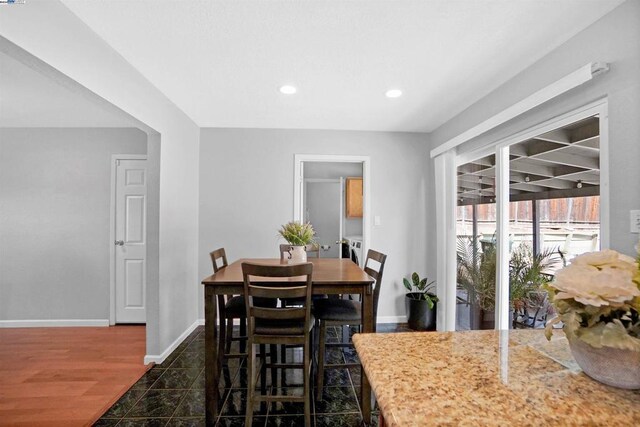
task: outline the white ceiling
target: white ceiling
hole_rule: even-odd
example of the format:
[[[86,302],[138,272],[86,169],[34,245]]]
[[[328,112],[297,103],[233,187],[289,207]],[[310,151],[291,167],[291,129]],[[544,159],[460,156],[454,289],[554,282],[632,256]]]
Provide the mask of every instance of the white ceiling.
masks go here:
[[[39,72],[34,70],[0,51],[0,127],[132,127],[131,122],[112,113],[76,92],[63,86],[51,78]]]
[[[624,0],[403,0],[393,1],[295,0],[277,1],[143,0],[113,1],[62,0],[68,7],[145,76],[201,127],[301,128],[409,131],[431,131],[471,105],[620,4]],[[298,86],[298,94],[286,97],[277,91],[283,83]],[[389,100],[383,94],[390,88],[401,88],[405,96]]]

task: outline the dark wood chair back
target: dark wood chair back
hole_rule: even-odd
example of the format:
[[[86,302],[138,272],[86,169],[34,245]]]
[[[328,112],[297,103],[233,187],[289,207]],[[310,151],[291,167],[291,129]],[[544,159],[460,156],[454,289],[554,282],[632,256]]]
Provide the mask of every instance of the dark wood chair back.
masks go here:
[[[267,265],[248,263],[242,263],[242,267],[244,283],[244,292],[249,328],[249,333],[254,343],[274,343],[269,337],[277,336],[291,339],[284,339],[284,344],[304,343],[308,338],[310,329],[313,263],[308,263],[289,265]],[[294,307],[267,307],[254,304],[254,299],[285,299],[298,298],[302,299],[302,305]],[[293,281],[289,278],[299,278],[300,280]]]
[[[374,326],[377,318],[378,304],[384,269],[387,255],[381,253],[371,249],[368,250],[366,261],[364,265],[364,271],[375,280],[373,302],[373,312]],[[379,264],[375,270],[375,267],[370,265],[370,261],[375,261]]]
[[[220,248],[210,252],[210,255],[214,273],[216,273],[222,268],[228,266],[228,262],[224,248]],[[219,266],[218,262],[221,258],[221,263]]]
[[[308,258],[311,257],[320,258],[320,248],[318,244],[309,244],[305,246],[305,251],[307,252]],[[280,244],[280,260],[284,260],[288,259],[287,255],[292,245],[288,244]]]

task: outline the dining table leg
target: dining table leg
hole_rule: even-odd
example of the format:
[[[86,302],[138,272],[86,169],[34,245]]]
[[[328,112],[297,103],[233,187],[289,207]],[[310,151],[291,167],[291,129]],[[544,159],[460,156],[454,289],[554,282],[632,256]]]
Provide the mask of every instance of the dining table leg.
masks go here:
[[[213,287],[209,286],[205,286],[205,394],[206,416],[206,426],[214,426],[219,412],[218,404],[219,400],[219,391],[218,387],[220,374],[218,366],[218,334],[216,330],[217,302]]]
[[[362,300],[362,315],[363,333],[370,333],[374,332],[373,305],[373,294],[371,284],[365,290]],[[361,383],[361,405],[363,420],[364,425],[371,425],[371,387],[363,367],[362,366]]]

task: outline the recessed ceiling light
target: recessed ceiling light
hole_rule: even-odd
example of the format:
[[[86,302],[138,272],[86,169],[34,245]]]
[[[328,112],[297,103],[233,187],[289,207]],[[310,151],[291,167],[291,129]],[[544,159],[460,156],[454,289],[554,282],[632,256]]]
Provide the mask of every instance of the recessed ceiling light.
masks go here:
[[[402,96],[402,91],[398,89],[390,89],[385,93],[386,97],[391,98],[397,98],[401,96]]]
[[[280,87],[279,90],[282,94],[289,95],[295,94],[297,92],[297,88],[291,85],[284,85]]]

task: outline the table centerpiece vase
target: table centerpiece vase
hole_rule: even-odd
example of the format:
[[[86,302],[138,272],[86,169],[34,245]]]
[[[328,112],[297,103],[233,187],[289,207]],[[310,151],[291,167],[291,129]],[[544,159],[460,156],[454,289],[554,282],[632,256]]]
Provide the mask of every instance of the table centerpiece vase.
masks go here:
[[[287,256],[287,260],[289,264],[308,262],[307,261],[306,245],[310,244],[314,242],[315,231],[310,223],[302,223],[295,221],[293,221],[286,224],[282,225],[278,233],[281,237],[285,239],[290,246]]]
[[[548,322],[546,329],[547,338],[551,338],[553,325],[561,322],[575,360],[586,375],[604,384],[625,389],[640,389],[640,271],[637,262],[632,258],[611,250],[605,250],[598,252],[586,253],[575,258],[570,265],[557,272],[554,281],[545,285],[557,312],[557,317]]]

